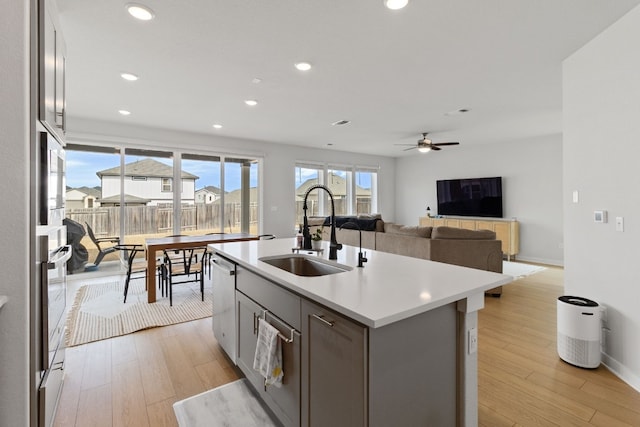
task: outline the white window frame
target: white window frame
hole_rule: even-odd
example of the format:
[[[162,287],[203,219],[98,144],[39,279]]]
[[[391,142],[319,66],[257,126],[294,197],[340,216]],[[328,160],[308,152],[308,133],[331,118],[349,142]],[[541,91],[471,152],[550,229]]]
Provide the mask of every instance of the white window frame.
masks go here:
[[[346,193],[348,209],[346,215],[356,215],[357,209],[357,198],[356,185],[357,187],[356,173],[372,173],[375,177],[371,183],[371,213],[375,213],[379,212],[379,203],[378,182],[380,174],[380,166],[361,165],[330,163],[321,163],[306,161],[296,161],[294,169],[294,179],[296,170],[300,168],[314,169],[319,171],[319,183],[323,184],[328,182],[330,170],[343,171],[347,172],[347,188]],[[324,196],[320,198],[318,210],[320,215],[326,216],[330,214],[330,204],[325,191]],[[294,184],[294,201],[296,196],[295,192],[296,188]]]

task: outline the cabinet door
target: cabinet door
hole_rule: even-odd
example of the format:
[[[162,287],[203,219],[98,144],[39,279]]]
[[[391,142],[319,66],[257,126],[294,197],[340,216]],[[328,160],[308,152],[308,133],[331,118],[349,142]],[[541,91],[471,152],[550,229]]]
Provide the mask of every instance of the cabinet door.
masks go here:
[[[476,221],[476,229],[481,230],[487,230],[494,231],[494,222],[490,221]]]
[[[419,217],[419,226],[424,226],[422,227],[428,226],[432,226],[432,219],[429,217]]]
[[[435,218],[437,219],[432,219],[432,226],[434,227],[445,226],[446,224],[446,219],[442,218]]]
[[[460,220],[459,223],[459,228],[471,230],[475,230],[476,228],[476,221],[474,220]]]
[[[458,219],[445,219],[445,225],[449,227],[458,228],[460,228],[460,220]]]
[[[48,130],[56,135],[58,139],[63,141],[66,128],[65,118],[66,104],[66,46],[60,30],[57,18],[57,12],[51,1],[44,1],[44,8],[42,15],[41,33],[39,41],[40,45],[39,58],[40,62],[39,69],[39,84],[40,98],[39,117]]]
[[[316,426],[348,427],[363,426],[367,424],[366,409],[367,368],[366,351],[367,329],[331,311],[304,300],[302,304],[303,316],[303,365],[302,426],[318,427]]]
[[[512,246],[511,223],[507,222],[496,222],[494,225],[494,230],[496,234],[496,239],[501,240],[502,244],[502,250],[504,254],[510,255],[514,255]]]
[[[238,320],[238,347],[237,364],[263,400],[284,426],[291,427],[300,425],[300,379],[301,369],[300,364],[301,338],[299,333],[293,331],[293,341],[288,343],[281,340],[283,370],[284,374],[282,387],[271,386],[265,387],[263,377],[253,369],[253,362],[257,345],[258,319],[264,315],[264,309],[241,292],[236,292]],[[271,317],[267,317],[267,321],[281,332],[283,336],[289,338],[292,334],[291,329],[287,329],[281,322]]]
[[[66,46],[60,32],[56,30],[56,38],[55,77],[55,127],[59,136],[64,137],[64,133],[66,132]]]
[[[39,80],[40,98],[40,119],[45,122],[53,126],[55,122],[56,96],[55,90],[56,76],[56,42],[57,32],[52,17],[48,8],[43,11],[43,20],[40,39],[41,50],[40,51],[40,75]]]

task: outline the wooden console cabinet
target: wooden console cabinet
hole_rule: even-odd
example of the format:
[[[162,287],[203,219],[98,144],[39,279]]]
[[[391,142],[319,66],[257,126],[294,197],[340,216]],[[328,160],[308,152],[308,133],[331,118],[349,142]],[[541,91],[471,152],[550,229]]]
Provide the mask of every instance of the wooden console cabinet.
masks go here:
[[[501,240],[502,244],[502,251],[509,261],[519,253],[519,225],[518,221],[512,220],[499,220],[483,219],[461,218],[443,218],[419,217],[419,226],[432,226],[430,227],[445,226],[473,230],[487,229],[496,232],[496,240]]]

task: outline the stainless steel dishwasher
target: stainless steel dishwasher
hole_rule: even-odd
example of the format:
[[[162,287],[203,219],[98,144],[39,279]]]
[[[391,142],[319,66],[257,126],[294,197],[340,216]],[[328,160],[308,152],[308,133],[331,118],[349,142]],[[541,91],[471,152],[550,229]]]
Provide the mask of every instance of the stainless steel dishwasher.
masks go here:
[[[212,319],[214,336],[234,364],[237,363],[236,359],[237,351],[236,347],[237,327],[235,303],[235,286],[236,264],[218,255],[215,255],[211,258],[210,265],[213,277],[212,288],[213,286],[213,310]]]

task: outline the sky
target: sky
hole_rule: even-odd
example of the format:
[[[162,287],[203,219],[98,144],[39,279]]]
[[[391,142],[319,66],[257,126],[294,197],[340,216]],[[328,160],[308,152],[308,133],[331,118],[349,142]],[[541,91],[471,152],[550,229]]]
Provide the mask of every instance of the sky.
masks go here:
[[[74,188],[85,186],[90,187],[99,187],[101,184],[96,172],[120,166],[120,154],[95,153],[66,150],[66,178],[67,186]],[[199,177],[196,181],[196,190],[211,185],[221,188],[220,171],[220,163],[196,160],[182,160],[182,169]],[[225,191],[232,191],[240,188],[241,170],[239,163],[225,163]],[[257,164],[253,162],[251,166],[250,181],[251,188],[257,186]],[[143,156],[126,156],[125,164],[146,158]],[[153,158],[156,160],[171,166],[173,160],[164,158]]]
[[[97,153],[66,150],[66,178],[67,186],[74,188],[81,187],[99,187],[101,184],[96,172],[115,167],[120,166],[120,155],[111,153]],[[197,160],[188,160],[182,159],[182,169],[199,177],[196,181],[196,190],[211,185],[221,188],[220,171],[220,166],[219,162]],[[227,192],[239,189],[241,169],[239,163],[225,163],[225,188]],[[303,168],[297,167],[295,174],[295,184],[296,188],[310,178],[317,178],[318,169]],[[371,188],[371,175],[367,173],[358,173],[356,177],[356,184],[364,188]],[[251,167],[250,182],[251,187],[257,187],[257,163],[252,163]],[[134,156],[128,155],[125,160],[127,164],[145,158],[144,156]],[[168,165],[172,165],[172,160],[167,158],[157,158],[153,158]],[[332,171],[338,175],[345,178],[346,171]]]

